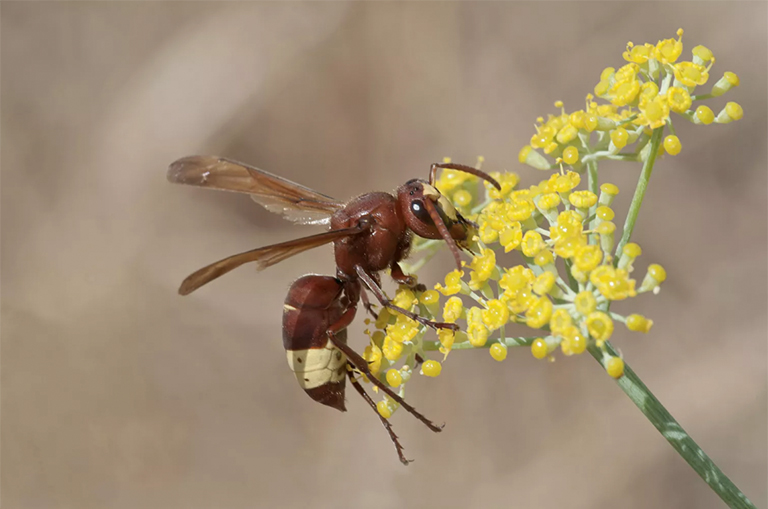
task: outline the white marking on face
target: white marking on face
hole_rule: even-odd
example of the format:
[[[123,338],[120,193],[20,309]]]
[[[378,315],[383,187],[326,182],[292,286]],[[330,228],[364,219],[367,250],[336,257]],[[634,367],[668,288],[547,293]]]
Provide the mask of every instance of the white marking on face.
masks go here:
[[[330,382],[338,382],[344,379],[346,372],[346,356],[329,341],[325,347],[320,349],[286,350],[288,365],[295,374],[300,386],[304,389],[310,389],[318,387]]]
[[[284,311],[296,311],[297,308],[289,304],[284,304]]]
[[[450,200],[443,195],[434,187],[425,183],[423,184],[423,195],[426,197],[434,197],[436,200],[438,205],[449,219],[455,222],[458,221],[458,214],[454,206]]]

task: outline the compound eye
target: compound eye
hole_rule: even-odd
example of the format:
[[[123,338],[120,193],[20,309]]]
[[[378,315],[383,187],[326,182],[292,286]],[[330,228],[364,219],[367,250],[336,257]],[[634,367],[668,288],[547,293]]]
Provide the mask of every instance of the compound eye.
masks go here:
[[[422,200],[413,200],[411,203],[410,208],[415,217],[419,219],[421,222],[429,224],[432,223],[428,212]]]

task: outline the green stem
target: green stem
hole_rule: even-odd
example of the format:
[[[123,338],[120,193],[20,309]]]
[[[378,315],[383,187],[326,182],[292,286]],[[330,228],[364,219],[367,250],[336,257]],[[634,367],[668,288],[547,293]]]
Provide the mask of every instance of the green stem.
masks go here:
[[[530,346],[539,337],[505,337],[502,341],[507,347]],[[450,350],[479,349],[490,348],[493,344],[498,342],[498,340],[492,339],[488,339],[485,345],[481,347],[475,347],[468,341],[453,344]],[[423,341],[423,347],[424,351],[436,351],[441,347],[441,343],[437,341]]]
[[[587,163],[588,173],[588,184],[589,190],[597,196],[599,195],[599,187],[598,174],[597,161],[593,160]],[[595,227],[595,219],[589,220],[589,230],[593,230]],[[596,212],[597,204],[596,204],[590,208],[590,214],[594,217]],[[591,243],[596,242],[597,235],[590,235]]]
[[[628,243],[634,228],[637,218],[648,184],[661,143],[664,128],[663,126],[654,130],[650,142],[651,144],[650,151],[643,166],[633,198],[628,211],[623,231],[622,236],[616,248],[615,264],[617,262],[624,246]]]
[[[618,385],[677,452],[727,505],[732,508],[756,508],[753,504],[732,482],[707,455],[665,408],[629,366],[625,362],[624,375],[616,381]],[[588,350],[597,361],[603,364],[603,350],[591,344]],[[606,342],[605,346],[607,351],[613,355],[618,355],[610,344]]]

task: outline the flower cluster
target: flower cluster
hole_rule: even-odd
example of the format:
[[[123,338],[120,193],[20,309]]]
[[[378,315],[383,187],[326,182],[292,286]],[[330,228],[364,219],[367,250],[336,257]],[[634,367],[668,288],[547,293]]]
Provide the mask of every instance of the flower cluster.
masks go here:
[[[671,112],[695,124],[727,123],[743,118],[743,109],[737,102],[728,102],[716,116],[710,107],[702,104],[693,109],[694,102],[721,96],[740,83],[738,76],[732,72],[726,72],[714,85],[709,93],[694,95],[694,91],[709,82],[709,73],[716,60],[710,50],[702,45],[692,49],[692,61],[677,61],[683,52],[682,37],[683,32],[680,28],[677,39],[668,39],[652,44],[634,45],[630,42],[622,56],[628,63],[618,69],[611,67],[603,69],[593,94],[587,94],[585,109],[567,113],[559,100],[554,105],[562,110],[559,114],[537,119],[536,132],[519,154],[519,161],[538,169],[547,170],[556,168],[543,154],[558,158],[578,171],[586,164],[602,159],[611,159],[645,161],[650,151],[650,130],[666,126],[672,131],[663,141],[663,150],[670,155],[677,155],[683,148],[673,128]],[[633,145],[634,151],[621,152]],[[603,99],[607,103],[598,104],[597,98]]]
[[[639,284],[633,277],[634,263],[641,254],[640,245],[629,240],[639,205],[628,212],[622,239],[617,242],[613,202],[620,190],[615,184],[598,182],[597,161],[607,159],[643,162],[643,175],[661,153],[679,154],[681,146],[672,126],[671,111],[697,124],[726,123],[744,116],[738,103],[728,102],[717,116],[704,104],[692,109],[693,102],[722,95],[740,82],[734,73],[726,72],[708,94],[692,95],[696,87],[707,83],[715,58],[706,47],[696,46],[691,62],[677,62],[682,53],[681,29],[677,38],[636,46],[629,43],[623,57],[628,63],[619,69],[605,68],[584,109],[567,114],[559,101],[560,115],[540,118],[532,141],[520,151],[520,161],[541,170],[558,169],[547,178],[531,186],[519,188],[520,177],[513,173],[491,173],[501,184],[500,191],[472,175],[452,170],[443,171],[435,185],[454,202],[461,213],[479,226],[469,245],[473,257],[461,270],[451,271],[434,289],[418,293],[401,285],[394,299],[396,305],[432,320],[459,324],[459,332],[443,329],[428,337],[426,328],[408,317],[383,309],[375,320],[367,320],[370,343],[363,354],[374,374],[404,395],[404,387],[415,372],[431,377],[438,376],[451,350],[488,348],[493,359],[503,362],[511,346],[528,346],[534,358],[553,360],[557,350],[567,357],[588,351],[599,358],[610,377],[623,377],[624,362],[607,343],[620,323],[631,332],[649,332],[654,322],[640,314],[620,314],[610,309],[613,302],[627,300],[647,292],[657,293],[667,274],[660,265],[650,264]],[[429,253],[406,270],[411,271],[425,263],[443,241],[418,241],[413,250]],[[389,417],[398,405],[386,396],[377,406],[382,416]],[[532,333],[521,337],[506,332],[524,326]],[[426,360],[428,351],[440,351],[442,360]],[[517,264],[500,263],[497,257],[508,261],[508,252],[517,257]],[[665,128],[672,133],[661,143]],[[634,152],[622,152],[634,144]],[[554,165],[544,155],[555,158]],[[598,105],[596,98],[607,101]]]

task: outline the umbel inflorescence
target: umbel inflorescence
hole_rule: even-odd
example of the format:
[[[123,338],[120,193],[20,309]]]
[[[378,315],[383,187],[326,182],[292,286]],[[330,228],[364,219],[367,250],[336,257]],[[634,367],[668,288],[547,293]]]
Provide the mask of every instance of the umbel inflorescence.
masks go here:
[[[445,169],[436,186],[453,201],[461,213],[479,225],[469,247],[474,255],[463,271],[453,270],[435,288],[419,293],[402,286],[396,293],[395,304],[431,319],[459,324],[461,331],[439,330],[436,339],[427,338],[427,329],[403,315],[382,310],[376,320],[368,320],[370,343],[364,353],[373,373],[402,392],[415,371],[429,377],[438,376],[451,350],[488,347],[494,360],[503,361],[510,346],[528,346],[536,359],[553,359],[558,351],[565,356],[579,355],[589,348],[601,350],[605,369],[614,379],[623,376],[625,362],[606,348],[606,343],[620,327],[647,334],[654,322],[638,314],[621,315],[610,309],[612,303],[650,292],[657,293],[667,274],[660,264],[650,264],[638,285],[633,264],[641,254],[641,246],[629,240],[644,189],[637,191],[626,217],[621,239],[617,235],[617,212],[611,206],[620,189],[612,183],[599,181],[597,166],[602,159],[642,163],[649,176],[654,160],[661,154],[678,155],[682,146],[674,130],[673,117],[701,125],[730,123],[743,117],[743,109],[735,102],[727,102],[717,115],[708,105],[694,103],[720,96],[739,84],[738,75],[727,71],[707,93],[694,94],[697,88],[707,84],[716,57],[704,45],[693,48],[691,61],[679,61],[683,50],[681,29],[677,38],[641,45],[627,44],[623,67],[603,69],[593,94],[586,95],[586,108],[568,113],[558,100],[559,114],[537,119],[536,132],[519,154],[519,161],[540,170],[555,171],[535,185],[519,189],[520,178],[514,173],[492,173],[502,186],[500,191],[465,173]],[[438,247],[439,241],[418,241],[414,250],[427,252],[410,270],[420,267]],[[379,413],[388,418],[397,405],[386,397],[378,403]],[[512,323],[526,326],[531,334],[520,336],[506,334]],[[515,251],[516,264],[503,266],[496,257]],[[441,360],[425,360],[433,349],[443,354]]]

